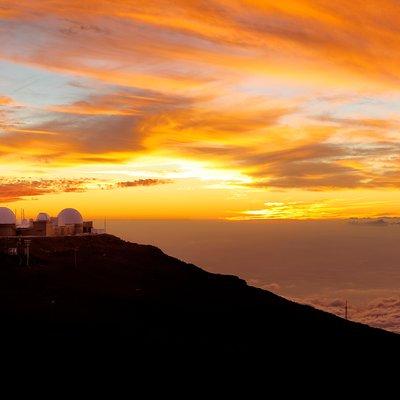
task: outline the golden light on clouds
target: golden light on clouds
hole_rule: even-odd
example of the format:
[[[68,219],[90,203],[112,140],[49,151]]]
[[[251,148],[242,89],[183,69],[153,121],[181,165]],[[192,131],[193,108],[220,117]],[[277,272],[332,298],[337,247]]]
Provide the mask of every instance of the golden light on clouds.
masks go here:
[[[58,0],[0,0],[0,164],[2,172],[0,201],[13,207],[22,205],[30,210],[78,201],[94,217],[109,214],[121,218],[330,218],[395,214],[400,197],[399,83],[400,79],[399,37],[400,5],[396,0],[341,1],[311,0],[260,1],[254,0],[167,1],[91,0],[85,2]],[[132,179],[155,184],[117,186]]]

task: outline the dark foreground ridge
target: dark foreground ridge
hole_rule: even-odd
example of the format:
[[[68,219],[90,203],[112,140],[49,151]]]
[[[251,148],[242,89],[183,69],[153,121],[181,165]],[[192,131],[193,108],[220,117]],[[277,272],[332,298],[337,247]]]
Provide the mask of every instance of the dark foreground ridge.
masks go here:
[[[3,327],[0,335],[9,339],[29,341],[40,340],[101,341],[103,349],[111,343],[127,343],[139,351],[162,349],[184,352],[221,352],[237,354],[267,354],[276,349],[300,348],[327,349],[337,344],[368,345],[398,344],[400,339],[398,335],[348,321],[310,307],[294,303],[264,290],[251,287],[237,277],[213,274],[164,254],[156,247],[130,243],[110,235],[96,236],[33,238],[30,247],[30,267],[19,265],[26,263],[25,258],[5,253],[5,249],[16,246],[17,239],[0,239],[0,317]]]

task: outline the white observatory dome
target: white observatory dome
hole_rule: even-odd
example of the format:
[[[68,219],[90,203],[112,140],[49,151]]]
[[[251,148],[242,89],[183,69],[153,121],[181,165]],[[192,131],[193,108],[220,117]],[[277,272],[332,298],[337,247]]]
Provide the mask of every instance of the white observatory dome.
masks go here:
[[[37,221],[41,221],[42,222],[46,221],[50,221],[50,216],[46,213],[43,212],[39,213],[37,217]]]
[[[58,215],[58,226],[63,226],[71,224],[81,224],[83,223],[83,219],[81,214],[76,209],[69,208],[62,210]]]
[[[16,217],[13,211],[5,207],[0,207],[0,224],[4,225],[9,224],[16,224]]]

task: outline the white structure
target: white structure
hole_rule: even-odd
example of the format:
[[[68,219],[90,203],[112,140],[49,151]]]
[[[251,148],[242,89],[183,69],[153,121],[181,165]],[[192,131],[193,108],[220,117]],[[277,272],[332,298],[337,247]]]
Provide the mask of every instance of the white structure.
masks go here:
[[[39,213],[36,219],[38,221],[44,222],[45,221],[50,221],[50,216],[46,213],[42,212],[40,213]]]
[[[32,220],[23,219],[18,227],[21,228],[30,228],[32,225]]]
[[[63,210],[58,214],[57,220],[58,218],[58,226],[60,227],[70,225],[83,224],[83,220],[82,216],[78,210],[72,208],[68,208]]]
[[[3,225],[15,225],[16,223],[16,217],[13,211],[8,208],[4,207],[0,207],[0,224]]]
[[[72,208],[66,208],[59,213],[57,218],[50,217],[47,213],[42,212],[37,215],[36,220],[29,220],[23,219],[20,225],[16,226],[16,216],[9,208],[0,207],[0,237],[19,236],[45,237],[52,236],[65,236],[89,234],[95,234],[100,233],[93,229],[93,221],[84,221],[80,212]]]
[[[0,207],[0,236],[15,236],[16,232],[16,217],[13,211],[5,207]]]

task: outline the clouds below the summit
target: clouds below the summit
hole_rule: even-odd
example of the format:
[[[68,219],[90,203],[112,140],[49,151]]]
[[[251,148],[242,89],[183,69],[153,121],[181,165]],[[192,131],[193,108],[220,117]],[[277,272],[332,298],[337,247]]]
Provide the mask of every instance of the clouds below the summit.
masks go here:
[[[395,332],[400,333],[400,299],[399,295],[392,295],[394,296],[378,297],[366,304],[356,306],[348,303],[348,315],[351,320],[379,328],[389,330]],[[345,300],[341,298],[312,298],[300,300],[303,302],[323,310],[337,315],[341,317],[345,317]]]

